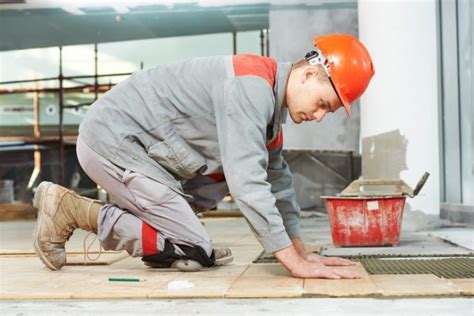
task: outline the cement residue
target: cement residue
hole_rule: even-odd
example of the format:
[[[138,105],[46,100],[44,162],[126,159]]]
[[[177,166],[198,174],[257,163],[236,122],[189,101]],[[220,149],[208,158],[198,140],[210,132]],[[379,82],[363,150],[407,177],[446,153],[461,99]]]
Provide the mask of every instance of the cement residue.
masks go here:
[[[417,259],[410,258],[406,259],[394,258],[379,258],[368,256],[364,256],[360,257],[353,257],[350,259],[360,261],[369,274],[433,274],[439,277],[450,279],[465,278],[474,278],[474,260],[472,256],[449,258],[441,258]]]
[[[402,172],[408,170],[407,161],[407,153],[408,139],[400,133],[399,129],[362,139],[362,175],[364,179],[401,179]],[[404,212],[402,226],[402,230],[411,232],[429,229],[434,229],[442,225],[438,216],[426,214],[423,210],[412,210],[408,202],[406,202]],[[394,188],[384,186],[370,186],[371,190],[389,191]]]
[[[194,283],[186,280],[175,280],[177,281],[172,281],[168,283],[168,289],[173,290],[177,290],[193,288],[195,286]]]
[[[420,210],[411,210],[411,206],[406,202],[404,210],[402,224],[402,231],[407,232],[413,232],[427,230],[433,230],[439,228],[445,221],[441,220],[438,215],[433,215],[427,214]]]

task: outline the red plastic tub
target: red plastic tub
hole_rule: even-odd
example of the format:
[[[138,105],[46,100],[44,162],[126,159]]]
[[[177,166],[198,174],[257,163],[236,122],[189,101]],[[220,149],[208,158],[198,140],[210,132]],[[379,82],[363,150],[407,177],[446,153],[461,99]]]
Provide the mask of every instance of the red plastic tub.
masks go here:
[[[341,197],[323,196],[325,201],[330,223],[333,245],[341,247],[364,246],[395,246],[399,243],[403,211],[405,202],[405,196],[371,197]]]

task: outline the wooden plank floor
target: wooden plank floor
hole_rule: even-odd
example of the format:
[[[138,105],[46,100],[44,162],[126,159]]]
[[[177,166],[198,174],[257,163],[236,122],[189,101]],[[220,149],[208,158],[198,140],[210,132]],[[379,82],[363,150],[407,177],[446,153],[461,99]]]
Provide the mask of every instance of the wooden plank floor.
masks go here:
[[[240,219],[206,219],[206,226],[216,246],[226,246],[231,248],[234,254],[234,262],[227,266],[207,269],[199,272],[185,273],[173,270],[154,269],[144,266],[140,259],[128,257],[105,265],[89,266],[65,266],[61,271],[48,271],[37,257],[31,255],[31,245],[25,241],[21,243],[23,249],[18,249],[18,243],[9,244],[2,240],[0,260],[0,299],[15,299],[19,300],[34,299],[103,299],[190,298],[281,298],[315,296],[338,297],[359,297],[363,296],[376,297],[384,296],[393,297],[406,296],[472,295],[472,279],[447,280],[438,278],[432,275],[382,275],[371,276],[359,265],[345,268],[357,271],[363,278],[354,280],[295,279],[279,264],[250,264],[263,250],[253,236],[244,220]],[[141,278],[144,282],[109,282],[109,277],[130,278]],[[81,249],[82,236],[80,232],[69,246],[70,251]],[[22,257],[11,253],[13,249],[23,253]],[[117,254],[106,255],[116,258]]]

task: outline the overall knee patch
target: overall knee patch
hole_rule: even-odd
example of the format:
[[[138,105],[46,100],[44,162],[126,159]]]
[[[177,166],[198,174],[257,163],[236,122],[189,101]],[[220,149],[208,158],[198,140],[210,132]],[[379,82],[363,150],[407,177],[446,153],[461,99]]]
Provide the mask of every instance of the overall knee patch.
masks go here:
[[[211,257],[207,256],[205,250],[199,246],[190,246],[177,244],[180,248],[185,254],[184,256],[175,253],[175,249],[172,243],[165,239],[165,246],[163,250],[157,253],[153,254],[146,255],[142,257],[142,261],[147,262],[153,262],[157,267],[168,268],[177,260],[184,259],[188,259],[193,260],[199,262],[202,266],[207,267],[213,266],[215,262],[214,252],[212,252]]]

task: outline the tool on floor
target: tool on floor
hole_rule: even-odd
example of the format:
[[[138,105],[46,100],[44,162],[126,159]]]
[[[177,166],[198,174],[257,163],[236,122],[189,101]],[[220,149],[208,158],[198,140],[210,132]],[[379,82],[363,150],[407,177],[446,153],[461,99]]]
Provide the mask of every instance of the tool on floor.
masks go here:
[[[142,282],[146,281],[146,279],[134,278],[108,278],[108,281],[113,282]]]
[[[402,180],[369,179],[363,180],[355,180],[344,190],[337,196],[322,196],[325,202],[331,228],[332,239],[335,246],[343,247],[360,246],[395,246],[399,244],[402,219],[406,196],[415,197],[420,191],[429,177],[429,173],[425,172],[414,189],[409,186]],[[365,188],[370,186],[384,186],[384,191],[378,190],[366,191]],[[386,186],[395,186],[395,191],[387,191]]]

